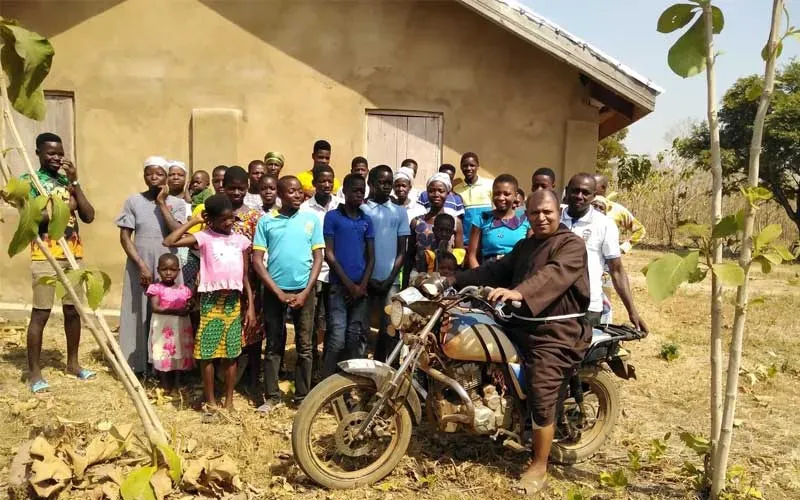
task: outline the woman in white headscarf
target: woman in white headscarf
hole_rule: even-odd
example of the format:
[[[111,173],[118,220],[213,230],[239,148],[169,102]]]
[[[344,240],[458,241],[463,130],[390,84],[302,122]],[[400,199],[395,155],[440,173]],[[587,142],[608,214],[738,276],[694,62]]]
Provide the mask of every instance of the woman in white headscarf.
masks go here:
[[[394,195],[392,199],[394,203],[407,209],[408,219],[412,220],[416,217],[423,215],[427,212],[426,208],[409,196],[412,188],[413,178],[413,170],[407,167],[401,167],[394,173],[393,184],[393,189]]]
[[[450,251],[463,248],[463,227],[460,219],[449,214],[445,209],[444,205],[448,194],[452,188],[450,177],[445,173],[437,173],[430,177],[427,183],[427,190],[430,206],[429,210],[426,214],[413,218],[410,223],[411,234],[408,244],[408,253],[405,260],[407,272],[403,274],[411,279],[411,271],[422,272],[432,271],[428,257],[429,252]],[[463,255],[463,249],[459,254]]]
[[[148,360],[149,301],[145,293],[148,287],[157,277],[157,261],[163,253],[175,253],[174,249],[165,248],[161,243],[168,234],[178,228],[186,218],[185,203],[182,199],[169,195],[167,184],[168,161],[162,157],[153,155],[144,161],[144,179],[147,189],[128,198],[115,222],[120,229],[120,243],[127,256],[123,285],[122,305],[120,315],[120,343],[123,353],[134,372],[141,373],[146,372]]]

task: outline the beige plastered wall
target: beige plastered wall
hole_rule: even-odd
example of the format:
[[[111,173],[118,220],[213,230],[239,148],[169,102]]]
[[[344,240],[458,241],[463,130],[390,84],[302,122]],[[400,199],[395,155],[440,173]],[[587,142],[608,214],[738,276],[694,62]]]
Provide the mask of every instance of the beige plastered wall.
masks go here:
[[[142,189],[141,161],[152,153],[193,162],[194,169],[213,167],[209,151],[226,151],[228,163],[244,165],[272,149],[286,154],[285,174],[309,169],[312,141],[324,137],[333,143],[333,164],[339,176],[346,174],[352,156],[364,154],[366,109],[416,110],[443,114],[443,160],[455,164],[465,150],[479,153],[486,176],[507,172],[517,175],[526,190],[535,167],[550,166],[560,175],[559,187],[567,175],[593,168],[597,141],[597,112],[586,104],[577,71],[557,61],[453,1],[362,1],[40,0],[2,0],[0,13],[50,38],[57,52],[45,88],[75,92],[76,158],[82,184],[98,212],[94,224],[82,226],[87,264],[108,271],[115,283],[107,307],[118,306],[125,258],[113,223],[126,197]],[[22,303],[31,299],[27,255],[12,259],[0,258],[0,301]],[[218,144],[192,144],[192,116],[206,109],[233,110],[234,124],[219,135]],[[0,245],[6,249],[16,217],[7,212],[0,234]]]

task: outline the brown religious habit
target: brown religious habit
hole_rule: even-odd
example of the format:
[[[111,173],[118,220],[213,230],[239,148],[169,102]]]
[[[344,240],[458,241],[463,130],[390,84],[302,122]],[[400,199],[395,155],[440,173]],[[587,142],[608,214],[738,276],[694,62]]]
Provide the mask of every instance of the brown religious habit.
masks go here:
[[[587,312],[590,301],[590,291],[585,242],[562,224],[554,233],[544,238],[529,237],[517,243],[511,252],[499,260],[456,275],[456,287],[474,285],[515,289],[523,295],[524,303],[519,315],[540,318],[546,318]],[[516,322],[507,330],[510,339],[516,346],[525,366],[528,388],[528,399],[535,423],[540,427],[553,424],[559,390],[573,367],[582,360],[591,339],[591,328],[584,317],[540,322]]]

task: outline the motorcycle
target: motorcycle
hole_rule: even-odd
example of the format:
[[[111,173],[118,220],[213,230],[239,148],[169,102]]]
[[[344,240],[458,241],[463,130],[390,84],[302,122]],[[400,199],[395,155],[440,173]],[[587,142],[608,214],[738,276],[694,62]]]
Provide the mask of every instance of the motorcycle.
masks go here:
[[[341,372],[328,377],[311,390],[298,409],[293,422],[292,445],[296,463],[313,481],[330,489],[343,489],[372,484],[388,475],[407,452],[414,425],[423,423],[422,399],[427,420],[444,433],[464,432],[488,437],[516,451],[530,451],[530,421],[526,410],[525,375],[519,355],[501,327],[512,321],[528,321],[513,311],[521,304],[488,303],[489,287],[468,287],[456,293],[445,294],[442,280],[430,279],[416,287],[410,287],[397,294],[388,308],[392,329],[403,333],[386,363],[368,359],[354,359],[338,363]],[[647,334],[624,326],[608,325],[594,330],[592,341],[584,358],[564,384],[556,409],[556,432],[550,458],[554,463],[573,464],[587,459],[597,452],[614,428],[620,411],[619,393],[610,372],[624,379],[635,378],[635,371],[620,343],[641,339]],[[450,317],[448,330],[437,328],[444,314]],[[400,367],[396,370],[390,366],[400,358]]]

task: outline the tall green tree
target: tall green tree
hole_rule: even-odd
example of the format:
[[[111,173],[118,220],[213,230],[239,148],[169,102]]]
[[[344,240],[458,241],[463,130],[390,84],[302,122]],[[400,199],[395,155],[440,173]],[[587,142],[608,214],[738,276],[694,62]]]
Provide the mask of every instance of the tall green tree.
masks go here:
[[[609,168],[610,161],[624,159],[627,154],[627,148],[624,142],[628,134],[628,129],[625,128],[601,140],[598,145],[597,161],[596,168],[598,172],[606,174],[610,173]]]
[[[794,60],[777,72],[775,86],[767,113],[760,161],[759,182],[772,192],[774,200],[782,206],[791,220],[800,230],[800,61]],[[754,120],[758,106],[758,99],[763,88],[763,77],[752,75],[737,80],[725,94],[720,111],[722,159],[725,187],[728,192],[736,190],[746,182]],[[708,168],[710,139],[707,123],[703,122],[694,126],[689,136],[676,139],[673,145],[680,156],[694,162],[698,167]]]

